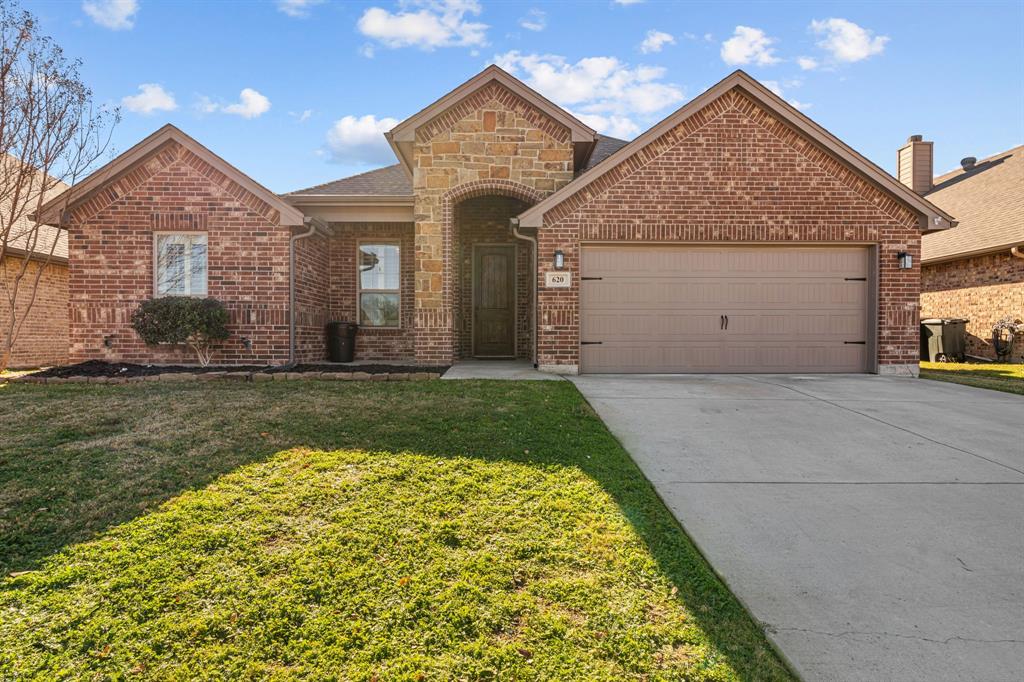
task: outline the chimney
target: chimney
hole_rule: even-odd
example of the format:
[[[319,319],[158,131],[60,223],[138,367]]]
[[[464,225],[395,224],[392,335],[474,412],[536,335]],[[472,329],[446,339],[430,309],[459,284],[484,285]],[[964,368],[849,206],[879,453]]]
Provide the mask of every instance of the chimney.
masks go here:
[[[906,144],[898,150],[897,161],[897,177],[900,182],[919,194],[925,194],[933,188],[933,143],[929,141],[923,141],[922,135],[914,135],[909,137]]]

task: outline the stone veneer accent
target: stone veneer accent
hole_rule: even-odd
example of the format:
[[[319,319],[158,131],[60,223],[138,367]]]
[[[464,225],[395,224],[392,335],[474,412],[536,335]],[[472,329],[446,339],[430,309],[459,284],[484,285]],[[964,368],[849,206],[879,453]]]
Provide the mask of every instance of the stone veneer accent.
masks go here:
[[[580,244],[586,242],[650,242],[877,243],[880,247],[879,278],[879,364],[910,373],[916,365],[918,354],[918,304],[920,237],[917,215],[754,102],[736,88],[708,104],[588,186],[545,213],[538,244],[541,255],[559,249],[565,253],[567,269],[579,275]],[[547,290],[539,283],[539,365],[550,370],[575,371],[579,364],[579,280],[570,289]],[[896,252],[913,253],[915,268],[898,270]]]
[[[1008,249],[1004,252],[922,266],[921,318],[952,317],[968,319],[967,353],[991,359],[996,357],[991,344],[991,330],[994,323],[1005,316],[1024,320],[1024,259],[1012,257]],[[1024,349],[1019,341],[1011,354],[1011,361],[1021,362]]]
[[[51,262],[47,264],[33,258],[29,263],[19,286],[17,305],[20,311],[17,318],[22,324],[12,349],[10,368],[32,368],[66,364],[68,359],[68,265],[63,262]],[[13,282],[14,276],[24,264],[22,256],[7,256],[0,265],[0,324],[6,324],[9,318],[8,288]],[[27,317],[24,312],[34,288],[36,293]],[[39,276],[38,286],[34,281]]]
[[[415,292],[416,360],[427,363],[450,363],[456,354],[457,336],[455,329],[455,269],[448,265],[454,262],[455,225],[453,208],[460,200],[485,194],[499,194],[534,203],[573,180],[573,149],[569,130],[499,84],[492,82],[471,94],[417,130],[414,152],[414,210],[416,227]]]

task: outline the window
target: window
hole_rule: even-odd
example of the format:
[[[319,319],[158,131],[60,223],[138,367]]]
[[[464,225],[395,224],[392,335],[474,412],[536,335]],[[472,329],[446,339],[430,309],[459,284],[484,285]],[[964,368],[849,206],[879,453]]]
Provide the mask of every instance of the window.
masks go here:
[[[400,327],[400,267],[399,246],[395,244],[362,244],[358,246],[359,288],[359,323],[364,326],[377,327]]]
[[[196,233],[156,234],[154,266],[155,274],[155,290],[157,296],[207,296],[207,235]]]

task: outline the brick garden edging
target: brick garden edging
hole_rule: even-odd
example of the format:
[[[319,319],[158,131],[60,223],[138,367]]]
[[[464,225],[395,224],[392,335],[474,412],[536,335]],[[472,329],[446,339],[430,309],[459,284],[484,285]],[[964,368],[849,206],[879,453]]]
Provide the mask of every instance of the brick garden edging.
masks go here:
[[[275,373],[257,372],[209,372],[199,373],[177,372],[131,377],[92,377],[82,376],[60,377],[37,377],[32,374],[5,379],[11,383],[58,384],[85,383],[94,384],[121,384],[147,382],[194,382],[227,381],[256,382],[308,380],[354,381],[417,381],[439,379],[441,375],[436,372],[367,373],[363,372],[279,372]]]

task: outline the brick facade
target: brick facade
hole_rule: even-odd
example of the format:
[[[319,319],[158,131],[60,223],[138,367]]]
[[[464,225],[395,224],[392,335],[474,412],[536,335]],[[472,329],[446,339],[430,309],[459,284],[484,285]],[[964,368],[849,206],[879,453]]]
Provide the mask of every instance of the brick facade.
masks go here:
[[[46,264],[36,260],[30,260],[20,284],[16,305],[18,306],[17,320],[23,320],[12,350],[10,368],[32,368],[66,364],[68,360],[68,265],[62,262],[53,262]],[[10,315],[8,294],[16,273],[26,264],[21,257],[5,257],[0,265],[0,324],[6,325]],[[25,312],[34,287],[35,295],[27,316]],[[36,286],[35,281],[38,275],[39,279]]]
[[[73,209],[69,226],[70,361],[101,359],[148,363],[195,363],[195,355],[187,348],[175,346],[146,346],[130,326],[132,314],[140,304],[154,295],[153,253],[155,231],[203,232],[208,235],[208,295],[223,302],[229,311],[232,336],[213,353],[214,364],[280,364],[288,361],[289,295],[289,229],[278,226],[278,212],[236,184],[180,144],[172,141]],[[250,339],[251,350],[242,340]]]
[[[532,204],[573,180],[573,149],[569,130],[496,82],[487,84],[416,130],[413,186],[415,197],[416,244],[415,293],[416,356],[419,361],[449,363],[459,351],[455,320],[456,269],[446,266],[456,261],[454,208],[460,200],[488,193],[514,197]]]
[[[920,234],[916,215],[754,102],[736,88],[706,106],[581,191],[546,212],[539,240],[539,253],[565,252],[567,270],[579,273],[580,243],[627,241],[691,243],[714,242],[811,243],[849,242],[879,245],[879,360],[881,371],[912,371],[917,361]],[[579,281],[570,289],[546,290],[539,280],[538,364],[553,370],[576,371],[579,363]],[[898,270],[896,255],[900,250],[914,254],[914,269]]]
[[[360,243],[394,243],[399,245],[401,266],[400,325],[398,329],[363,327],[358,331],[355,350],[357,360],[408,360],[414,356],[414,228],[412,223],[340,223],[332,225],[334,235],[330,241],[330,300],[329,309],[331,320],[358,321],[357,249]]]
[[[415,361],[443,365],[472,354],[472,251],[474,244],[517,243],[517,354],[555,371],[575,372],[579,364],[579,281],[567,289],[544,290],[543,275],[556,249],[565,253],[565,268],[578,277],[581,245],[594,242],[824,244],[878,245],[878,359],[882,372],[913,371],[918,355],[920,216],[736,87],[715,99],[546,212],[537,235],[540,267],[533,273],[531,245],[510,233],[509,220],[574,180],[574,143],[569,129],[496,81],[490,81],[418,127],[411,148],[413,207],[411,222],[330,224],[330,232],[296,242],[296,360],[308,363],[326,358],[324,326],[328,320],[358,320],[357,251],[359,242],[396,242],[401,248],[400,328],[359,330],[356,359]],[[191,354],[183,348],[144,346],[129,326],[132,312],[153,293],[153,232],[162,230],[206,232],[209,246],[209,295],[224,301],[230,312],[233,337],[215,353],[214,363],[282,363],[289,361],[289,237],[305,228],[282,228],[279,211],[213,168],[179,143],[168,143],[74,208],[70,228],[71,361],[98,358],[148,362],[191,362]],[[913,254],[915,268],[900,271],[895,255],[902,250]],[[537,316],[537,348],[533,349],[533,314]],[[532,300],[534,284],[540,288],[536,305]]]
[[[967,354],[995,359],[991,343],[991,328],[996,321],[1007,316],[1024,321],[1024,259],[1013,257],[1008,251],[947,262],[922,266],[921,318],[944,317],[968,318]],[[1019,340],[1011,355],[1011,361],[1018,362],[1024,361],[1024,348]]]

